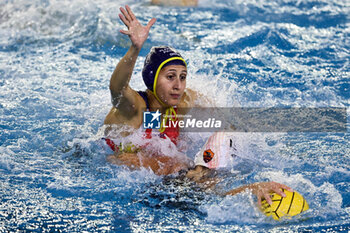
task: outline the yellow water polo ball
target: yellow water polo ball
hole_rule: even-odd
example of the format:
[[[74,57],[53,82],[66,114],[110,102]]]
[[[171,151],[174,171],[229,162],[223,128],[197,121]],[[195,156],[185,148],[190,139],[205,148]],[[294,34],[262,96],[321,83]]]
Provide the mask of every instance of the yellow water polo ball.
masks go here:
[[[283,197],[275,193],[272,193],[271,196],[272,201],[272,205],[269,205],[266,200],[262,201],[261,209],[263,213],[267,216],[272,216],[273,219],[278,220],[282,217],[291,217],[299,214],[309,209],[309,206],[305,199],[302,195],[297,192],[292,192],[282,189],[282,190],[286,195],[286,197]]]

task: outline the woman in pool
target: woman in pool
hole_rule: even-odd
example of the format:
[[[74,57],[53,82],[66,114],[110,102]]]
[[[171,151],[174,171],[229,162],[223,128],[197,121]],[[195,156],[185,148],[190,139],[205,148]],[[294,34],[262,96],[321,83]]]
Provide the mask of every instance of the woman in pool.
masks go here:
[[[150,29],[157,19],[151,19],[146,26],[141,25],[129,7],[120,8],[122,14],[118,14],[120,18],[129,30],[119,30],[123,34],[128,35],[131,41],[131,45],[128,51],[119,62],[112,75],[110,82],[110,89],[112,97],[113,106],[103,122],[107,125],[126,125],[136,129],[142,127],[143,119],[143,113],[146,109],[149,111],[159,111],[162,115],[171,116],[168,120],[174,120],[177,114],[186,114],[180,109],[185,109],[193,106],[194,101],[197,96],[196,92],[186,88],[187,66],[186,62],[178,52],[171,48],[166,46],[153,47],[146,58],[142,73],[143,79],[147,87],[146,92],[138,92],[130,88],[129,84],[135,63],[141,49],[148,36]],[[188,165],[187,162],[172,156],[154,156],[145,155],[139,150],[126,149],[122,150],[120,146],[114,145],[113,140],[107,139],[107,143],[116,153],[108,157],[109,162],[119,164],[132,165],[136,167],[142,166],[151,168],[157,174],[165,174],[174,173],[182,169],[186,169]],[[168,138],[176,145],[179,134],[179,129],[175,127],[167,128],[162,127],[159,132],[154,132],[158,130],[146,130],[145,137],[149,138],[158,134],[161,137]],[[159,166],[160,162],[163,166]],[[121,146],[124,148],[128,146]]]
[[[194,107],[194,102],[198,95],[195,91],[186,88],[187,64],[180,54],[170,47],[153,47],[146,58],[142,73],[143,79],[147,87],[146,92],[137,92],[129,87],[129,83],[136,60],[142,47],[148,36],[150,29],[157,19],[151,19],[146,26],[142,26],[138,21],[130,8],[128,6],[119,9],[123,12],[119,16],[123,23],[127,26],[128,30],[120,30],[121,33],[128,35],[132,43],[128,51],[119,62],[112,75],[110,82],[110,87],[113,105],[104,122],[107,125],[126,125],[136,129],[140,128],[143,122],[143,112],[146,108],[150,111],[158,111],[166,115],[176,117],[176,114],[186,114],[180,109]],[[115,145],[112,140],[106,138],[107,144],[116,152],[108,157],[108,161],[120,165],[126,165],[133,168],[145,167],[150,168],[158,175],[167,175],[176,173],[180,170],[189,170],[189,162],[182,157],[143,153],[143,149],[136,148],[136,150],[130,147],[126,149],[122,149],[120,145]],[[287,186],[273,182],[265,182],[253,184],[236,189],[225,194],[229,195],[233,195],[246,189],[251,189],[253,193],[257,195],[259,203],[263,197],[270,203],[269,192],[274,191],[283,195],[282,188],[291,190]],[[185,176],[195,181],[201,182],[213,167],[206,167],[205,163],[200,163],[196,162],[195,168],[188,171]],[[162,127],[159,133],[146,131],[146,137],[157,134],[161,137],[169,138],[176,145],[179,132],[179,128],[169,128],[163,129]],[[210,139],[205,145],[209,145],[213,141]],[[214,134],[211,138],[216,138],[219,134]]]

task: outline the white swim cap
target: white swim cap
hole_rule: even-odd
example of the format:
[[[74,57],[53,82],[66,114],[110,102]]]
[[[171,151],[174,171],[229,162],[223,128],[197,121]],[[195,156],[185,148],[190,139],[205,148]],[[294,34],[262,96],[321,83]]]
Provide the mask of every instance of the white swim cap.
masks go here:
[[[207,142],[204,145],[200,151],[196,154],[195,159],[195,165],[199,165],[210,168],[210,169],[221,168],[229,166],[233,162],[234,152],[235,148],[233,148],[232,142],[225,132],[216,132],[208,138]]]

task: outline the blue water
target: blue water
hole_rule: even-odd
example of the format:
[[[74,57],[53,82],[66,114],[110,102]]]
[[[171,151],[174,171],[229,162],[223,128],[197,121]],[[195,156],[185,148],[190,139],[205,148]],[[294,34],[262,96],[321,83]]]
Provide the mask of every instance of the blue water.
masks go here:
[[[240,148],[240,156],[230,168],[221,175],[224,180],[217,187],[226,190],[248,183],[271,180],[286,184],[303,194],[310,206],[310,210],[296,218],[276,222],[262,215],[254,204],[254,197],[248,193],[223,198],[212,193],[203,192],[191,183],[160,177],[147,170],[134,171],[108,164],[105,159],[108,152],[99,139],[103,134],[103,119],[110,109],[109,78],[116,64],[128,49],[128,38],[118,32],[123,26],[118,17],[118,7],[128,3],[143,24],[153,17],[158,19],[138,59],[131,85],[136,90],[144,90],[140,73],[144,59],[151,46],[167,44],[177,48],[189,62],[188,87],[203,93],[220,107],[276,107],[280,106],[307,107],[349,107],[350,49],[350,2],[331,0],[309,1],[283,0],[274,1],[238,0],[199,0],[198,8],[183,8],[150,6],[148,1],[77,0],[73,1],[37,0],[4,0],[0,5],[0,232],[14,231],[115,232],[203,232],[332,231],[350,231],[350,153],[349,132],[321,133],[239,133],[235,136]],[[187,154],[192,158],[208,135],[189,134]]]

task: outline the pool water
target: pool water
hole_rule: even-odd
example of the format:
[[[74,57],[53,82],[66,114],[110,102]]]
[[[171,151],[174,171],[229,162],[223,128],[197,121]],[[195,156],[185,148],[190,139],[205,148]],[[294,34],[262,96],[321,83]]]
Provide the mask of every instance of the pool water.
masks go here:
[[[276,221],[266,217],[256,207],[254,198],[248,191],[235,196],[222,197],[210,192],[204,192],[188,181],[157,176],[145,169],[133,171],[106,163],[106,156],[109,152],[100,139],[103,135],[103,121],[111,106],[109,79],[114,67],[130,46],[128,38],[118,32],[123,26],[118,17],[119,7],[128,3],[141,22],[145,23],[152,17],[158,18],[136,64],[134,75],[130,85],[137,90],[145,90],[140,74],[145,56],[151,47],[157,45],[170,45],[180,51],[189,63],[188,87],[200,91],[220,107],[349,107],[350,51],[350,2],[331,0],[308,1],[284,0],[273,1],[259,0],[199,0],[198,8],[184,8],[151,6],[148,1],[77,0],[73,1],[39,0],[4,0],[0,4],[0,232],[28,231],[41,232],[145,232],[281,232],[329,231],[337,232],[350,230],[350,153],[349,132],[289,133],[238,133],[234,136],[241,154],[233,164],[220,175],[223,181],[218,184],[218,189],[227,190],[249,183],[272,180],[286,184],[301,193],[309,203],[310,210],[295,218]],[[187,135],[187,155],[192,158],[209,134],[192,133]]]

